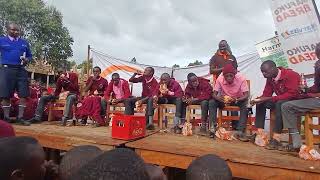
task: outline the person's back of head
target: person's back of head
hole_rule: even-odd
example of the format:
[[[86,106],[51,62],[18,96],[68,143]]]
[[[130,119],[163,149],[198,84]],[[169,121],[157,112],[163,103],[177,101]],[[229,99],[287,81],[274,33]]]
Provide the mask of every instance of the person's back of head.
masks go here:
[[[7,180],[23,179],[26,180],[42,180],[45,175],[45,167],[44,169],[45,157],[44,152],[37,140],[31,137],[10,137],[6,138],[0,138],[0,179]]]
[[[149,180],[149,177],[147,173],[144,161],[133,151],[128,149],[118,148],[104,153],[97,157],[81,168],[74,174],[72,175],[71,180]]]
[[[13,126],[12,128],[11,124],[6,122],[2,120],[0,120],[0,138],[6,137],[10,137],[15,136],[15,132]]]
[[[149,164],[146,164],[146,170],[149,176],[150,180],[167,180],[167,178],[165,174],[164,173],[161,168],[155,165],[151,164],[147,163]]]
[[[210,155],[205,155],[198,158],[193,161],[192,162],[187,169],[186,174],[186,179],[189,180],[231,180],[232,178],[232,174],[230,169],[226,162],[226,161],[219,157],[218,156],[209,154]]]
[[[63,157],[59,166],[59,175],[61,179],[62,180],[66,180],[70,179],[71,175],[74,173],[83,166],[95,158],[103,153],[103,151],[97,147],[95,146],[87,145],[83,145],[85,146],[79,146],[72,149],[66,153]]]

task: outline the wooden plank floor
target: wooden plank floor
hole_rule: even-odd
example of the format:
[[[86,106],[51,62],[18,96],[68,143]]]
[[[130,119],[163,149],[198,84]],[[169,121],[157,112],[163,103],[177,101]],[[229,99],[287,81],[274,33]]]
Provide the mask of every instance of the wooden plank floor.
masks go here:
[[[41,124],[33,124],[30,126],[22,126],[14,125],[15,130],[17,136],[30,136],[35,138],[45,147],[56,149],[64,150],[68,150],[75,146],[84,145],[94,145],[99,147],[104,150],[109,150],[114,148],[118,146],[124,145],[128,141],[113,139],[111,137],[111,128],[107,127],[92,128],[91,126],[77,126],[65,127],[59,126],[55,123],[45,122]],[[149,131],[148,134],[155,133],[157,131]]]
[[[147,162],[157,164],[163,166],[176,167],[186,169],[192,160],[199,156],[207,154],[215,154],[223,158],[227,161],[233,172],[233,176],[242,178],[253,179],[265,179],[274,177],[282,179],[320,179],[320,162],[306,161],[298,158],[297,154],[287,153],[276,151],[271,151],[254,145],[254,144],[236,141],[228,142],[230,141],[213,140],[208,138],[194,135],[189,137],[167,133],[158,133],[133,142],[126,143],[127,147],[135,148],[137,153],[141,155]]]

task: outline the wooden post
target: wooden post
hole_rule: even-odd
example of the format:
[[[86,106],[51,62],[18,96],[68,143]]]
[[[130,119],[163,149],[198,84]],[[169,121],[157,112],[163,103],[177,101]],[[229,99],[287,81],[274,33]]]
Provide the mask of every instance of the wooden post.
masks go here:
[[[90,49],[91,51],[90,45],[88,45],[87,58],[87,76],[89,77],[90,68],[91,68],[89,64],[90,64]]]

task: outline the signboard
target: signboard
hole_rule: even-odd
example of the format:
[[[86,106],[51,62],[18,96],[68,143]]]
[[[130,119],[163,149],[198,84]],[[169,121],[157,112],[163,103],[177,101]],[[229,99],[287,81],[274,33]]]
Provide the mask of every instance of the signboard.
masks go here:
[[[274,37],[264,41],[257,44],[256,43],[256,48],[260,57],[262,61],[269,60],[271,60],[275,62],[277,66],[285,67],[287,68],[288,66],[287,59],[281,47],[281,44],[277,36],[275,37]]]
[[[309,74],[313,73],[313,68],[314,64],[317,59],[316,55],[314,51],[315,49],[316,43],[320,42],[320,26],[317,12],[315,4],[313,0],[270,0],[270,4],[272,13],[281,44],[284,54],[287,58],[289,67],[298,72],[301,73]]]

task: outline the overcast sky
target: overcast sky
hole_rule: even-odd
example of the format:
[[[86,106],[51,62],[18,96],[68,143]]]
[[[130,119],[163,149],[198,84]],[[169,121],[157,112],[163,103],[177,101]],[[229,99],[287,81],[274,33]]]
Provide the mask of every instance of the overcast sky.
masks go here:
[[[270,9],[269,8],[268,0],[45,0],[47,4],[55,6],[64,16],[64,24],[69,30],[74,40],[73,50],[74,52],[74,59],[79,63],[83,61],[86,57],[87,51],[87,45],[91,45],[93,48],[118,58],[126,60],[131,60],[134,56],[139,63],[150,64],[164,66],[171,66],[176,63],[183,67],[190,62],[196,60],[200,60],[206,64],[216,50],[219,40],[226,39],[231,46],[233,53],[237,56],[255,50],[254,45],[259,42],[269,38],[273,36],[275,29]],[[319,7],[320,0],[316,0]]]

